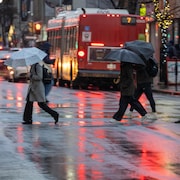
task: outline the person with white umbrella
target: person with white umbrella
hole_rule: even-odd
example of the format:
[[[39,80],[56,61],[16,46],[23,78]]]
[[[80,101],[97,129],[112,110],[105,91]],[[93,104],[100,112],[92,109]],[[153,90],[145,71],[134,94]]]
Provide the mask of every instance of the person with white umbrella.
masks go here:
[[[50,108],[46,103],[45,92],[45,88],[43,82],[43,69],[42,65],[43,65],[42,61],[47,55],[47,54],[38,48],[34,47],[30,48],[24,48],[17,52],[15,52],[11,54],[9,59],[5,61],[5,65],[13,67],[26,66],[31,66],[30,73],[30,82],[27,94],[26,100],[27,100],[24,111],[23,118],[23,124],[32,124],[33,120],[32,119],[33,107],[33,103],[36,101],[38,104],[40,108],[41,108],[48,113],[54,118],[55,122],[55,124],[58,122],[59,114],[55,111]]]
[[[42,63],[40,62],[32,65],[30,71],[30,84],[29,86],[26,100],[27,100],[24,111],[23,118],[23,124],[32,124],[33,120],[32,119],[33,106],[33,102],[37,102],[40,108],[41,108],[48,113],[54,118],[55,122],[55,125],[58,121],[59,115],[56,111],[53,110],[47,105],[45,95],[45,88],[42,80],[43,78],[43,76]]]

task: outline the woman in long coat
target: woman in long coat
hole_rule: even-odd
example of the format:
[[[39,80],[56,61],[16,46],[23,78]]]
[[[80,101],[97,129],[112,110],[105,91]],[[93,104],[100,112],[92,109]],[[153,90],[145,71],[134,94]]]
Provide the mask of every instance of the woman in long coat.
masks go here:
[[[27,101],[25,107],[23,117],[23,124],[32,124],[33,102],[37,101],[40,108],[41,108],[48,113],[54,118],[55,122],[55,124],[58,122],[59,114],[55,111],[48,107],[46,103],[45,92],[45,90],[44,85],[42,80],[43,78],[43,70],[41,65],[39,64],[41,63],[36,63],[31,66],[30,73],[30,83],[27,94],[26,101]]]

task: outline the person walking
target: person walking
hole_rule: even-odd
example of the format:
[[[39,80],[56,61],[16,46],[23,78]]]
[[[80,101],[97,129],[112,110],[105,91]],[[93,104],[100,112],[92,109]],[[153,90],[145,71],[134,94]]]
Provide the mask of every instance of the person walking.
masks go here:
[[[144,120],[148,119],[147,113],[143,106],[142,105],[138,100],[133,97],[134,95],[135,86],[134,85],[133,73],[134,65],[130,63],[127,63],[121,62],[121,71],[120,82],[120,86],[121,96],[119,102],[119,108],[117,112],[113,115],[113,119],[114,119],[117,121],[121,121],[129,103],[142,117],[142,120]]]
[[[43,82],[42,83],[43,75],[42,62],[41,62],[31,65],[30,74],[30,82],[27,94],[26,101],[27,101],[25,107],[23,117],[23,124],[32,124],[33,120],[32,119],[33,108],[33,104],[35,101],[37,102],[39,107],[48,113],[54,118],[55,122],[55,124],[58,122],[59,114],[55,111],[50,108],[46,103],[45,92],[45,88]]]
[[[143,68],[138,68],[136,71],[136,75],[137,87],[134,94],[134,98],[138,100],[139,100],[139,99],[143,93],[144,93],[149,101],[152,110],[151,117],[152,119],[156,119],[156,107],[155,100],[154,100],[151,86],[153,82],[153,78],[149,76],[148,72],[147,72],[145,67],[141,67]],[[132,105],[130,108],[129,116],[132,116],[133,109],[134,109]]]
[[[55,60],[56,59],[50,59],[49,56],[50,52],[51,44],[47,42],[44,42],[40,47],[40,49],[44,51],[44,52],[48,54],[47,55],[43,60],[43,64],[45,68],[46,68],[48,72],[52,74],[52,78],[50,83],[44,83],[45,89],[46,102],[48,103],[49,101],[47,98],[47,97],[51,90],[53,85],[54,85],[54,80],[52,70],[52,64],[54,64]]]
[[[51,80],[47,82],[44,82],[45,92],[46,101],[48,104],[49,100],[47,98],[47,97],[49,94],[54,84],[54,80],[52,70],[51,64],[49,62],[49,64],[44,61],[46,60],[43,60],[43,66],[46,70],[47,68],[48,76],[51,76]]]
[[[167,45],[167,56],[170,58],[177,57],[177,53],[176,49],[174,45],[174,41],[172,40],[171,39]]]

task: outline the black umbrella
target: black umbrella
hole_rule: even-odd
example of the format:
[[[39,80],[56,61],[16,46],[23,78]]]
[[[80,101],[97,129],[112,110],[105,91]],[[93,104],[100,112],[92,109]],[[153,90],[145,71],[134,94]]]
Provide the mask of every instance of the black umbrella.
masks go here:
[[[135,41],[126,42],[124,46],[124,48],[125,48],[132,51],[136,53],[142,58],[147,60],[153,55],[154,51],[154,49],[151,43],[139,40],[135,40]]]
[[[144,65],[145,67],[145,63],[141,57],[132,51],[128,50],[124,48],[120,48],[122,49],[114,49],[109,52],[104,58],[106,60],[114,60],[124,62],[128,62],[134,64]]]

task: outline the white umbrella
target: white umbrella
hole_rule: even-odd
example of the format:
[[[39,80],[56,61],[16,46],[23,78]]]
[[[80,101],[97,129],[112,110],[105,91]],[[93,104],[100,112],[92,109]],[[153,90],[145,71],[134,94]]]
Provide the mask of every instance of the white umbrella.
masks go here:
[[[9,58],[6,60],[4,64],[8,66],[15,67],[13,68],[19,67],[28,66],[36,63],[44,59],[45,55],[46,56],[48,55],[43,51],[35,47],[30,47],[32,48],[22,48],[21,50],[11,53]]]

